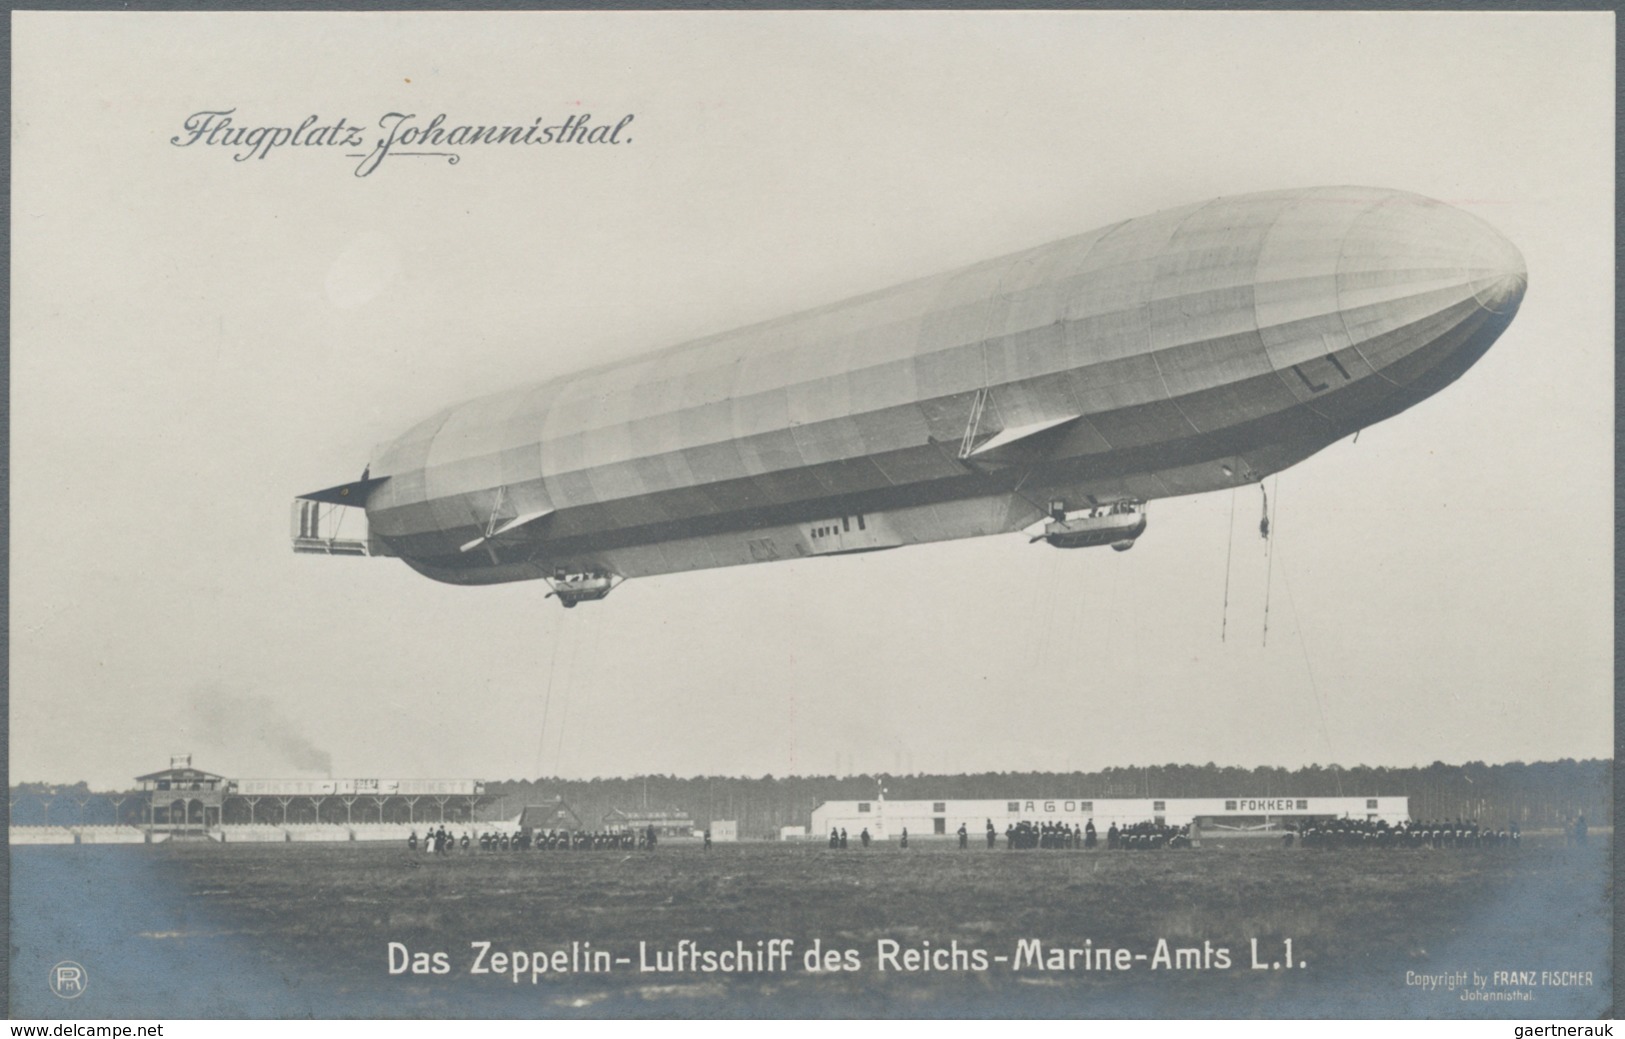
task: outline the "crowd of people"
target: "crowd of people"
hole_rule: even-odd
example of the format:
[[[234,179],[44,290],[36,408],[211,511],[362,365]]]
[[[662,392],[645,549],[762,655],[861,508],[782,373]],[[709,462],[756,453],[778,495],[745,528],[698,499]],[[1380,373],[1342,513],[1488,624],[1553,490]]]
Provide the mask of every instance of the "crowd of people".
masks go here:
[[[1006,849],[1093,850],[1099,846],[1100,838],[1092,818],[1081,825],[1065,822],[1021,820],[1007,825],[1003,834]],[[1191,843],[1190,825],[1174,827],[1160,822],[1147,821],[1118,827],[1114,821],[1105,834],[1106,850],[1134,850],[1189,847]],[[849,836],[844,827],[831,828],[828,839],[829,849],[845,849],[849,847]],[[999,832],[990,818],[985,824],[985,847],[991,850],[998,846]],[[962,823],[956,831],[960,849],[969,848],[970,836],[968,826]],[[866,826],[857,838],[862,847],[868,847],[872,839]],[[898,845],[908,848],[908,830],[903,828]]]
[[[415,828],[407,839],[408,849],[442,855],[457,851],[467,852],[475,848],[484,852],[627,850],[652,850],[657,846],[659,835],[652,825],[643,830],[623,828],[592,831],[562,829],[501,831],[481,831],[476,835],[466,830],[459,836],[442,825],[426,832],[421,839]],[[702,846],[708,851],[711,846],[711,831],[705,829]]]
[[[1092,818],[1082,827],[1063,822],[1036,822],[1025,820],[1007,825],[1004,836],[1007,850],[1036,848],[1065,850],[1092,849],[1096,847],[1098,838]]]
[[[1192,846],[1191,825],[1174,826],[1154,821],[1147,821],[1126,826],[1119,830],[1115,825],[1108,829],[1107,842],[1108,849],[1134,850],[1151,850],[1163,848],[1186,848]]]
[[[1305,847],[1345,848],[1350,847],[1408,847],[1452,848],[1519,847],[1521,840],[1519,828],[1515,821],[1502,830],[1459,818],[1455,820],[1405,821],[1392,826],[1381,820],[1335,819],[1306,821],[1291,828],[1281,839],[1289,848],[1295,842]]]
[[[1465,820],[1406,821],[1391,825],[1384,820],[1312,819],[1289,825],[1281,838],[1283,845],[1324,848],[1370,847],[1447,848],[1519,847],[1522,838],[1517,822],[1500,829]],[[592,831],[560,829],[453,833],[442,824],[420,836],[414,828],[408,840],[408,848],[440,855],[477,848],[481,852],[533,851],[654,850],[659,835],[652,825],[643,830],[621,828]],[[1092,818],[1080,826],[1066,822],[1021,820],[1007,825],[1003,834],[1006,849],[1095,850],[1100,842]],[[1106,850],[1148,850],[1192,847],[1192,826],[1145,821],[1120,827],[1113,821],[1103,839]],[[832,827],[827,841],[830,849],[848,849],[850,837],[843,827]],[[1571,843],[1584,844],[1587,826],[1582,815],[1567,832]],[[990,818],[985,825],[985,847],[997,848],[998,831]],[[960,849],[969,848],[969,828],[962,823],[956,832]],[[855,840],[867,849],[874,838],[865,826]],[[711,830],[703,831],[703,848],[711,850]],[[901,832],[900,847],[908,848],[907,828]]]

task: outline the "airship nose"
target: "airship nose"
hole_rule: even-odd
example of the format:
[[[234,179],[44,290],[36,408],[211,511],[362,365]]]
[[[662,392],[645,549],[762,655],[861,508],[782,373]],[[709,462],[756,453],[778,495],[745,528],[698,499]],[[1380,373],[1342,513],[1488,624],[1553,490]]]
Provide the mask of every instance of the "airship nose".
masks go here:
[[[1404,192],[1373,189],[1367,194],[1326,195],[1325,220],[1348,220],[1337,242],[1335,306],[1355,367],[1339,354],[1337,359],[1356,385],[1363,373],[1382,373],[1382,380],[1369,386],[1353,385],[1335,402],[1316,401],[1317,411],[1330,414],[1346,404],[1350,415],[1391,411],[1399,401],[1411,403],[1437,391],[1461,375],[1485,353],[1512,321],[1527,288],[1527,268],[1518,248],[1490,224],[1461,207]],[[1365,203],[1358,215],[1348,218],[1347,198]],[[1307,389],[1341,383],[1315,378]],[[1378,401],[1378,389],[1393,397]],[[1276,228],[1289,230],[1284,220]]]
[[[1522,255],[1512,243],[1491,228],[1484,226],[1474,238],[1466,263],[1466,270],[1473,295],[1482,309],[1498,315],[1511,315],[1519,307],[1527,286],[1527,269]]]
[[[1508,321],[1520,304],[1528,283],[1525,262],[1517,247],[1488,222],[1458,206],[1405,192],[1370,189],[1370,195],[1326,196],[1324,220],[1348,219],[1345,198],[1365,203],[1363,210],[1349,221],[1338,238],[1337,304],[1356,337],[1389,333],[1405,325],[1432,324],[1441,319],[1476,325],[1490,317]]]

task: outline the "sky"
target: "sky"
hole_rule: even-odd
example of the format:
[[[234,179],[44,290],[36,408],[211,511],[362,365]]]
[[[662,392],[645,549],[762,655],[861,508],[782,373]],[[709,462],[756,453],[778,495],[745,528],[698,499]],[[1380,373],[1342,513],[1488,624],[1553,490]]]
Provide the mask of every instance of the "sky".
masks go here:
[[[778,13],[14,13],[9,704],[11,779],[122,787],[181,753],[226,776],[472,777],[1070,770],[1162,763],[1396,765],[1610,756],[1612,743],[1613,25],[1611,13],[782,12]],[[1479,214],[1523,251],[1530,287],[1512,327],[1456,385],[1272,479],[1274,539],[1260,540],[1257,489],[1152,502],[1149,529],[1132,552],[1058,551],[1016,535],[634,580],[603,602],[564,612],[539,582],[464,589],[429,582],[396,560],[293,556],[288,540],[293,496],[357,477],[378,446],[445,405],[858,294],[1173,206],[1241,192],[1329,184],[1399,187]],[[228,109],[240,126],[353,125],[369,151],[389,111],[458,124],[632,120],[618,145],[464,149],[458,160],[393,155],[364,177],[348,146],[283,148],[237,162],[238,148],[176,145],[194,112]]]

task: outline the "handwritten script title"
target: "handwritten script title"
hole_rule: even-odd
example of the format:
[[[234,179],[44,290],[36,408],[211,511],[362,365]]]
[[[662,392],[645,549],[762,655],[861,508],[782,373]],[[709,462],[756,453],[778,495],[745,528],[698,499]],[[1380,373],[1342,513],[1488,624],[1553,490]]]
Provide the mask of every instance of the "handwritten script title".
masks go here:
[[[343,117],[327,121],[312,113],[297,125],[251,125],[237,121],[235,108],[194,112],[183,121],[183,132],[169,139],[173,147],[219,147],[230,151],[233,161],[263,160],[282,148],[338,149],[344,157],[358,160],[352,171],[356,177],[368,177],[390,157],[439,158],[454,166],[462,159],[460,149],[483,146],[572,145],[624,145],[633,142],[628,130],[635,117],[628,113],[614,122],[596,122],[590,113],[577,113],[549,126],[541,115],[528,124],[452,124],[444,113],[425,118],[415,113],[389,112],[376,119],[374,126],[355,124]]]

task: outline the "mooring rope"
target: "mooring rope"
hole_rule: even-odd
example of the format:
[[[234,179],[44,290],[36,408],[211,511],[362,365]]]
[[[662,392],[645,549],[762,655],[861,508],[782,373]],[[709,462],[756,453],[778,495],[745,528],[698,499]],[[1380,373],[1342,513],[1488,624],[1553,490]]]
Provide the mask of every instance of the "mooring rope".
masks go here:
[[[1233,486],[1230,512],[1230,516],[1227,527],[1227,552],[1223,604],[1221,618],[1221,642],[1226,641],[1228,604],[1228,597],[1231,575],[1231,564],[1233,555],[1234,539],[1234,524],[1236,500],[1238,489]]]
[[[1274,539],[1270,537],[1272,523],[1270,514],[1269,497],[1261,481],[1260,486],[1264,496],[1264,514],[1260,524],[1261,536],[1266,540],[1266,594],[1264,602],[1262,645],[1267,647],[1272,583]],[[1279,476],[1276,480],[1277,499],[1276,516],[1278,519]]]

